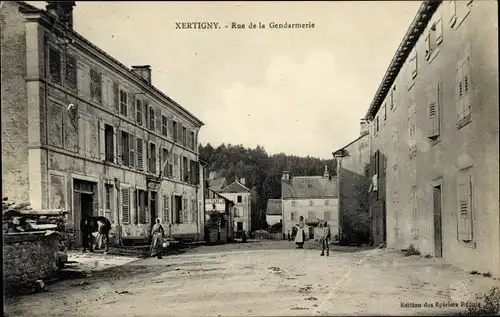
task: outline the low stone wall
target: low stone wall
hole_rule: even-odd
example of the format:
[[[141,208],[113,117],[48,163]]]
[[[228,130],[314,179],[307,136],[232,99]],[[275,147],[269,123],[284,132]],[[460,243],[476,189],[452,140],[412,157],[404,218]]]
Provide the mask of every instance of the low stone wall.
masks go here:
[[[13,234],[7,234],[3,235],[3,280],[5,293],[10,294],[21,291],[26,288],[30,288],[36,280],[49,278],[54,274],[56,267],[56,253],[59,248],[59,237],[57,234],[46,236],[44,231],[39,233]]]

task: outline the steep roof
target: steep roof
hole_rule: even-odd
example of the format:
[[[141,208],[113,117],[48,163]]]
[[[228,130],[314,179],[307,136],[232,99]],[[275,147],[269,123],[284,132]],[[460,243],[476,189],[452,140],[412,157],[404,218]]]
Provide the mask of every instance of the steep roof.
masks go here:
[[[219,190],[219,192],[224,193],[233,193],[250,192],[250,189],[244,186],[244,185],[237,181],[234,181],[234,182],[223,188]]]
[[[266,215],[282,215],[282,200],[280,199],[269,199],[267,202]]]
[[[209,181],[209,185],[211,189],[215,191],[219,191],[225,184],[225,178],[223,177],[219,178],[217,178]]]
[[[407,58],[415,46],[418,40],[428,24],[430,20],[442,1],[428,0],[424,0],[416,15],[411,23],[392,60],[373,99],[365,116],[366,119],[371,120],[376,114],[392,86]]]
[[[288,180],[282,180],[282,198],[300,198],[304,199],[311,198],[338,198],[336,177],[326,178],[322,176],[295,176]]]

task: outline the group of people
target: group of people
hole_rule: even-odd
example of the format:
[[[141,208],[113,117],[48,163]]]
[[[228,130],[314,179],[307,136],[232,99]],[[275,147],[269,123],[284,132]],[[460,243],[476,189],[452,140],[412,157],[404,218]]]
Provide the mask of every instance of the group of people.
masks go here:
[[[327,221],[322,221],[318,226],[323,229],[322,235],[319,240],[321,245],[322,245],[322,249],[321,256],[325,256],[325,248],[326,250],[326,256],[329,256],[329,247],[331,240],[331,233],[330,228]],[[299,216],[299,223],[295,225],[297,229],[295,237],[295,241],[298,249],[303,249],[304,244],[305,240],[305,224],[303,216]],[[291,240],[290,232],[288,232],[288,240]]]

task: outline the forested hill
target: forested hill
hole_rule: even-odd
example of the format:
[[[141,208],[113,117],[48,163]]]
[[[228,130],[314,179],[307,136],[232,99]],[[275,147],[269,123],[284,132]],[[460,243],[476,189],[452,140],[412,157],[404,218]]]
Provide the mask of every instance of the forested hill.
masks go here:
[[[246,186],[254,190],[254,210],[259,211],[265,211],[267,200],[271,198],[281,198],[281,176],[283,171],[289,171],[292,176],[304,176],[323,175],[326,164],[330,175],[335,175],[336,167],[336,163],[333,158],[328,160],[310,157],[303,157],[281,154],[268,155],[262,146],[258,146],[254,149],[250,148],[246,148],[241,145],[222,144],[214,148],[209,142],[205,145],[200,145],[200,158],[210,164],[209,170],[218,172],[218,177],[226,177],[228,183],[240,178],[245,178]],[[255,219],[254,225],[263,226],[262,217],[266,216],[261,214],[259,220]]]

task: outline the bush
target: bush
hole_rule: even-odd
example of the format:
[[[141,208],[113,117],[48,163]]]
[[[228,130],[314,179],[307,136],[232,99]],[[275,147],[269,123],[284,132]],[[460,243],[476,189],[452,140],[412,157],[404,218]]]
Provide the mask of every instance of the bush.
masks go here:
[[[496,316],[500,315],[500,287],[492,287],[489,291],[483,294],[484,301],[483,305],[479,306],[475,306],[468,307],[466,314],[467,315],[492,316]]]

